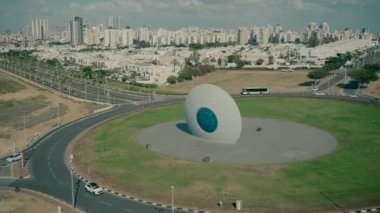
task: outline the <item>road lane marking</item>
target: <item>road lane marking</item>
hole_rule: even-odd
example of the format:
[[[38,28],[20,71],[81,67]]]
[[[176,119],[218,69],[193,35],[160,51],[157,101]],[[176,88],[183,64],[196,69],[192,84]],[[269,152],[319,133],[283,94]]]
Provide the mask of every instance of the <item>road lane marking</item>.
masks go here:
[[[108,206],[112,206],[113,205],[109,203],[104,201],[100,201],[100,203],[104,203],[103,204]]]
[[[120,208],[124,211],[133,213],[135,211],[125,208]]]

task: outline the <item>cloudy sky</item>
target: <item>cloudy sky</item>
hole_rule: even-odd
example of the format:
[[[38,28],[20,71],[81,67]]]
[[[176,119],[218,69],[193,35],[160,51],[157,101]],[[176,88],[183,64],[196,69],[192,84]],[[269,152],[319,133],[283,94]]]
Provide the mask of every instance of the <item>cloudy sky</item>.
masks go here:
[[[266,25],[282,24],[286,29],[303,30],[309,22],[314,21],[318,23],[325,21],[329,23],[332,30],[339,30],[347,27],[355,29],[367,28],[371,31],[380,33],[380,0],[102,0],[0,0],[0,33],[8,30],[17,31],[29,24],[33,18],[49,18],[49,26],[63,26],[68,24],[71,17],[78,16],[84,18],[84,22],[93,25],[100,23],[107,24],[109,15],[124,17],[124,24],[133,27],[147,25],[153,28],[163,27],[170,29],[175,29],[185,26],[197,26],[205,28],[217,27],[234,28],[241,26]]]

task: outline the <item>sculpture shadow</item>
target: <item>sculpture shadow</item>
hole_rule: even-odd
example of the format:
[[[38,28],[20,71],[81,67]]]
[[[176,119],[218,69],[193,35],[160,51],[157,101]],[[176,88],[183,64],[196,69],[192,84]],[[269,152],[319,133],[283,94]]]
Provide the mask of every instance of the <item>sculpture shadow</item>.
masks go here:
[[[176,127],[183,132],[188,134],[191,135],[192,135],[192,134],[187,124],[188,123],[178,123],[177,122]]]

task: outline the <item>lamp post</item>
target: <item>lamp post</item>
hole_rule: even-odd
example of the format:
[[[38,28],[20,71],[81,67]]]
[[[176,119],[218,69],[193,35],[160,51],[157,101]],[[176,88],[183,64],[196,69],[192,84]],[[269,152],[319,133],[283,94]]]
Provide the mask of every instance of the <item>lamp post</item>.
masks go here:
[[[71,180],[71,184],[72,198],[72,207],[74,208],[75,203],[74,202],[74,188],[73,173],[71,168],[70,169]],[[70,154],[70,167],[71,167],[71,165],[74,157],[73,154]]]
[[[174,213],[174,189],[175,187],[174,186],[170,186],[171,190],[171,205],[172,213]]]
[[[27,146],[27,140],[26,125],[26,117],[25,113],[26,113],[24,109],[23,123],[24,131],[24,141],[25,145],[24,143],[25,147],[24,147],[26,150]],[[22,168],[24,168],[24,161],[25,159],[23,150],[21,147],[21,152],[22,162],[21,160],[22,164]]]
[[[60,103],[57,103],[57,120],[58,118],[57,123],[58,128],[60,125],[60,114],[59,109]]]

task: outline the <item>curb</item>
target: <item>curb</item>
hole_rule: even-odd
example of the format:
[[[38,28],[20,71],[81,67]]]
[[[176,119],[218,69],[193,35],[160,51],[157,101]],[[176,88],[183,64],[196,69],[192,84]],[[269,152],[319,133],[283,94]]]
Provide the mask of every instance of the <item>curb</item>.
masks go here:
[[[114,191],[110,189],[104,188],[105,191],[112,194],[116,195],[120,197],[132,200],[137,202],[146,204],[154,206],[166,208],[171,209],[171,206],[153,202],[136,198],[129,195],[124,194]],[[67,159],[65,157],[65,163],[67,167],[70,171],[74,175],[81,180],[86,183],[90,182],[90,180],[88,180],[76,172],[71,166],[71,165]],[[187,212],[204,213],[212,213],[211,211],[207,211],[192,209],[178,207],[174,207],[174,210],[179,210]]]
[[[380,211],[380,208],[373,208],[371,209],[357,210],[345,212],[348,213],[358,213],[373,212]]]

